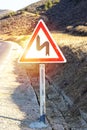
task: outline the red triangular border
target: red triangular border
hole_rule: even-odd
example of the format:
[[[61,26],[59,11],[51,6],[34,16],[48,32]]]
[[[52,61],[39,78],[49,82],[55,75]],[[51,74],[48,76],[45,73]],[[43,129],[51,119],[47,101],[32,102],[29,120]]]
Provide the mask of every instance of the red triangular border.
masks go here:
[[[20,59],[19,58],[19,62],[24,63],[65,63],[66,61],[66,60],[63,54],[59,48],[55,43],[51,36],[49,31],[44,22],[42,21],[44,20],[40,20],[37,25],[34,31],[28,44],[24,50],[24,51]],[[42,29],[48,39],[50,43],[54,49],[56,53],[58,56],[58,58],[25,58],[27,53],[28,52],[30,48],[33,43],[34,40],[40,29]]]

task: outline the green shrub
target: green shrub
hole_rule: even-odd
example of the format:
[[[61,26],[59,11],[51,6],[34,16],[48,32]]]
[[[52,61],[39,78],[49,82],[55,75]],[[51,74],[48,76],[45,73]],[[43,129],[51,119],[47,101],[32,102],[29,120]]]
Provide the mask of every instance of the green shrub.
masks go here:
[[[55,3],[58,3],[59,1],[60,0],[55,0]]]
[[[10,12],[11,17],[12,16],[16,14],[15,12]]]
[[[46,2],[45,5],[45,10],[47,10],[53,6],[53,4],[51,0],[50,0]]]
[[[46,1],[45,5],[44,9],[45,7],[45,10],[48,10],[48,5]]]
[[[48,3],[48,8],[51,8],[53,5],[51,0],[49,0]]]
[[[24,10],[28,12],[28,8],[24,8],[26,9]]]

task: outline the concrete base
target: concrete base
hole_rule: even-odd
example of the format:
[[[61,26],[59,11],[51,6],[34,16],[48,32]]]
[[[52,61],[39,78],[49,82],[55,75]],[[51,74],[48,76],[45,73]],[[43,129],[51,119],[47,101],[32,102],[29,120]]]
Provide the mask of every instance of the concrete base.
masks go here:
[[[48,126],[49,125],[42,123],[44,122],[38,121],[37,122],[33,122],[28,126],[33,129],[34,128],[38,129],[39,128],[47,128]]]

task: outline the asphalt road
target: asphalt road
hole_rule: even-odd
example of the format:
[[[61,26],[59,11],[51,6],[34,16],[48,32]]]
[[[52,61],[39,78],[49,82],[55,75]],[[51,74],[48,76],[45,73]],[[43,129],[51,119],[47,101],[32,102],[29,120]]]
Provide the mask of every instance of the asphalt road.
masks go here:
[[[8,56],[11,48],[12,46],[12,44],[7,42],[0,41],[0,69],[2,65],[2,64]]]

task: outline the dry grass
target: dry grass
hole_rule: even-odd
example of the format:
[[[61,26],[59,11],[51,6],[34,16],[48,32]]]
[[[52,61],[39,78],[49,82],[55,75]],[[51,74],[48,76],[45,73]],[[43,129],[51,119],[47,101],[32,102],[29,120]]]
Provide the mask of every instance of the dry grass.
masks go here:
[[[85,42],[87,42],[87,37],[83,36],[75,36],[68,34],[61,33],[57,32],[51,32],[52,36],[54,40],[59,46],[63,47],[64,46],[68,46],[77,48],[78,47],[80,43]],[[5,34],[4,35],[0,35],[0,38],[3,40],[12,41],[16,42],[23,47],[25,47],[25,46],[30,39],[31,35],[26,35],[12,36],[13,35],[9,36]]]
[[[13,36],[9,36],[5,34],[4,35],[0,35],[1,40],[7,41],[11,41],[15,42],[24,48],[28,41],[29,41],[30,35],[25,35]]]
[[[52,32],[52,35],[54,39],[57,43],[58,45],[62,46],[67,45],[65,46],[69,46],[72,47],[70,46],[74,47],[78,47],[78,45],[82,42],[87,42],[87,37],[83,36],[74,36],[69,34],[59,33],[54,32],[53,34]]]

